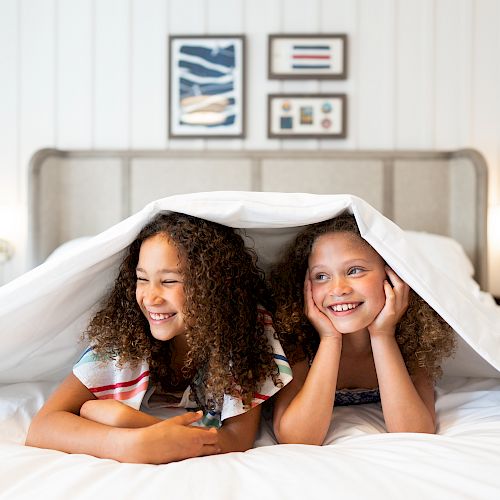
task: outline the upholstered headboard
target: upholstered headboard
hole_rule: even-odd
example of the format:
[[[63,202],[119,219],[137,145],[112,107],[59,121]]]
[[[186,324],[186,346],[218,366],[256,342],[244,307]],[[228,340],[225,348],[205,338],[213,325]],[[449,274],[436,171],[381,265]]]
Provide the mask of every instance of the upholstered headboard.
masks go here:
[[[231,190],[306,192],[325,194],[353,193],[364,199],[403,228],[451,236],[461,243],[475,267],[477,281],[486,289],[486,216],[487,170],[483,157],[473,149],[450,152],[408,151],[135,151],[63,151],[44,148],[33,156],[30,168],[30,259],[32,265],[39,264],[61,243],[75,238],[97,234],[142,208],[150,201],[174,194],[202,191]]]

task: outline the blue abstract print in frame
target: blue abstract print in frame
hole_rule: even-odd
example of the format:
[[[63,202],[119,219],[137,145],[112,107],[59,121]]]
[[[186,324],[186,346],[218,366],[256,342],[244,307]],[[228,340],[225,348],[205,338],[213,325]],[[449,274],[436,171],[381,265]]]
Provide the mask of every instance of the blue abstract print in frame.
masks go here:
[[[243,120],[244,104],[244,83],[243,79],[244,61],[244,36],[220,36],[216,37],[170,37],[170,137],[242,137],[244,132]]]

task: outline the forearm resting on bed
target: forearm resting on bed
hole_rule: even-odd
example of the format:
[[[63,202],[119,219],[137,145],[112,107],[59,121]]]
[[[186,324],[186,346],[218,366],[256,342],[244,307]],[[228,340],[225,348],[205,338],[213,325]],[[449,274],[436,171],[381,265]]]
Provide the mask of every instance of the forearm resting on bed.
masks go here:
[[[38,415],[33,421],[26,441],[26,445],[59,450],[70,453],[83,453],[102,458],[110,458],[121,462],[162,464],[194,457],[220,453],[217,430],[207,430],[190,426],[202,417],[202,412],[188,413],[145,427],[130,429],[107,426],[64,411],[58,411]]]
[[[403,432],[436,433],[434,386],[424,370],[420,369],[414,376],[410,377],[395,339],[390,337],[385,338],[372,339],[372,346],[380,392],[385,423],[388,432]]]
[[[92,421],[115,427],[132,428],[136,428],[145,427],[160,422],[161,419],[154,417],[143,412],[130,407],[125,404],[115,400],[110,399],[108,400],[90,400],[84,403],[80,411],[80,416]]]
[[[303,444],[322,445],[330,426],[339,366],[341,349],[341,342],[331,336],[322,340],[309,370],[306,361],[298,363],[293,367],[294,379],[283,389],[278,394],[275,406],[274,423],[274,431],[279,442],[283,444]]]
[[[107,405],[98,406],[93,394],[71,373],[50,397],[31,423],[26,441],[26,445],[58,450],[70,453],[82,453],[104,458],[109,458],[124,462],[161,464],[198,456],[220,453],[217,431],[200,429],[190,426],[202,417],[202,412],[191,412],[156,423],[156,419],[132,409],[125,408],[125,419],[134,420],[136,429],[105,424],[80,416],[80,412],[92,414],[97,418],[99,411],[101,420],[107,420],[101,412]],[[120,402],[109,402],[108,407],[112,406],[114,414],[109,420],[118,420],[116,408],[123,409]]]
[[[218,442],[221,449],[221,453],[238,452],[242,452],[252,448],[254,443],[260,421],[261,409],[261,404],[238,416],[225,419],[222,425],[218,432]]]
[[[130,430],[111,427],[85,419],[66,411],[56,411],[35,416],[31,424],[26,441],[26,445],[36,447],[53,449],[70,453],[82,453],[104,458],[109,458],[124,462],[133,462],[134,448],[131,440],[132,436]]]

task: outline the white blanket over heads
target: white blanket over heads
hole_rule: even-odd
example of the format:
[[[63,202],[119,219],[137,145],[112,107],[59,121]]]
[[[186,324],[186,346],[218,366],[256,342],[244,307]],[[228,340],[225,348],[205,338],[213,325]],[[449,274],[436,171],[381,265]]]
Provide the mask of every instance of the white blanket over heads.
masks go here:
[[[500,309],[490,301],[482,301],[471,279],[471,287],[447,275],[433,260],[433,248],[428,248],[428,254],[420,253],[402,230],[361,199],[348,195],[326,195],[238,192],[212,192],[173,196],[150,203],[144,209],[86,242],[71,252],[48,261],[0,289],[0,333],[2,337],[0,348],[0,383],[12,383],[63,379],[83,348],[78,342],[90,316],[94,313],[105,293],[112,285],[126,248],[135,238],[140,230],[158,211],[167,210],[181,212],[245,230],[248,244],[254,244],[264,266],[276,259],[280,248],[295,235],[298,227],[328,219],[346,210],[354,213],[362,235],[400,276],[452,326],[462,339],[456,358],[445,365],[445,374],[468,376],[499,376],[500,364]]]

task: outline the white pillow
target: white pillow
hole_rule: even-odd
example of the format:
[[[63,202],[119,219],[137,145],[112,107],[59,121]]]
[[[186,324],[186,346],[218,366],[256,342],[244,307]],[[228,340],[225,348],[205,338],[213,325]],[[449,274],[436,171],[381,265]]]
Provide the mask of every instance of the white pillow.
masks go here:
[[[459,280],[462,285],[469,290],[473,285],[474,289],[478,285],[473,281],[474,269],[473,265],[460,243],[450,237],[431,233],[407,230],[405,233],[410,241],[416,248],[421,253],[437,267],[449,278],[454,281]]]

